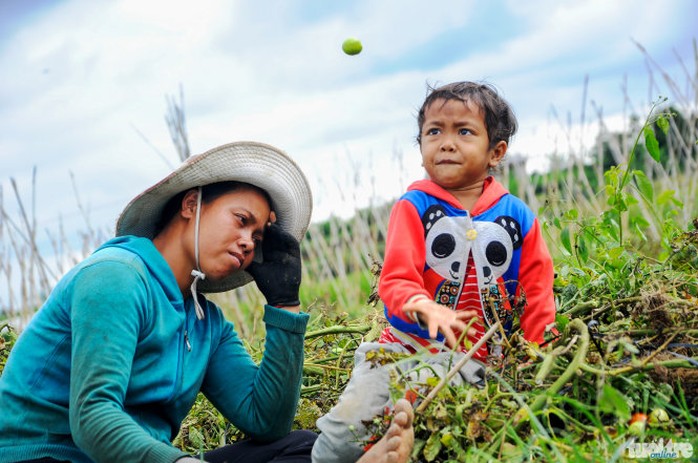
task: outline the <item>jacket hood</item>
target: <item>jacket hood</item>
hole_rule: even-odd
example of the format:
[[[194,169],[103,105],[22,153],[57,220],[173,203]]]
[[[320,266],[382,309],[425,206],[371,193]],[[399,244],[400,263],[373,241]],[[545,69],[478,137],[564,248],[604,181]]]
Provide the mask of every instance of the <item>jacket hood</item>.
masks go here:
[[[485,211],[497,203],[501,197],[509,193],[507,189],[492,176],[489,176],[485,179],[482,193],[470,212],[474,217]],[[446,202],[456,208],[463,209],[463,207],[454,195],[431,180],[427,179],[423,179],[414,182],[408,187],[408,191],[417,190],[428,194]]]
[[[183,302],[183,296],[170,266],[151,240],[147,238],[130,235],[126,235],[113,238],[101,245],[95,252],[95,254],[112,249],[120,249],[128,251],[136,255],[143,264],[149,271],[153,278],[157,280],[165,291],[169,300],[175,302]]]

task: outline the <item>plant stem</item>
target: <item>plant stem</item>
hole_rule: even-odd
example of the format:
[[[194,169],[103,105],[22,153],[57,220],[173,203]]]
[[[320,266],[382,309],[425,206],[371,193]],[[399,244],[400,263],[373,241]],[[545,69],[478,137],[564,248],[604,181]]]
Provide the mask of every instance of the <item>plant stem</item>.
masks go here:
[[[370,325],[359,325],[357,326],[335,326],[329,327],[306,333],[305,338],[306,340],[321,336],[337,334],[349,333],[353,333],[364,334],[373,327]]]
[[[322,373],[324,369],[325,370],[332,370],[339,371],[348,372],[351,370],[348,368],[339,367],[332,365],[324,365],[316,363],[304,363],[304,369],[308,369],[309,371]]]
[[[572,377],[583,364],[589,347],[590,337],[587,327],[581,319],[573,319],[568,326],[568,330],[574,330],[580,335],[580,344],[573,359],[565,370],[549,388],[546,393],[539,394],[529,409],[528,413],[532,414],[541,409],[548,397],[556,394]],[[525,420],[515,420],[515,426],[518,428]],[[525,416],[522,408],[516,416]]]
[[[488,331],[478,340],[447,374],[430,392],[421,404],[416,408],[415,412],[418,414],[424,411],[434,398],[440,391],[460,370],[473,356],[487,340],[489,340],[500,327],[501,323],[498,321],[492,325]]]
[[[668,368],[690,368],[695,369],[695,366],[690,361],[698,362],[698,358],[693,357],[691,360],[679,359],[671,359],[648,363],[643,362],[639,365],[634,365],[608,370],[603,370],[595,368],[585,363],[580,365],[581,370],[600,376],[606,375],[609,376],[619,376],[630,372],[644,370],[651,370],[658,366],[662,366]]]
[[[588,309],[593,309],[598,307],[599,302],[595,300],[590,301],[582,302],[576,305],[570,309],[566,311],[561,313],[562,315],[566,315],[570,316],[575,315],[580,312],[585,311]]]

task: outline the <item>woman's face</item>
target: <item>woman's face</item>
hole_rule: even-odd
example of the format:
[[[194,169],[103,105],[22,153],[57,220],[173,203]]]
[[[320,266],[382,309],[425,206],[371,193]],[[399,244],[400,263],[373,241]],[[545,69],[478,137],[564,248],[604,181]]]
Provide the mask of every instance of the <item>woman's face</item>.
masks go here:
[[[265,229],[272,215],[269,203],[263,194],[253,188],[242,187],[222,195],[210,202],[202,204],[199,234],[199,262],[202,270],[210,279],[220,279],[245,268],[253,261],[255,247],[261,243]],[[195,220],[190,220],[191,228],[195,227]]]

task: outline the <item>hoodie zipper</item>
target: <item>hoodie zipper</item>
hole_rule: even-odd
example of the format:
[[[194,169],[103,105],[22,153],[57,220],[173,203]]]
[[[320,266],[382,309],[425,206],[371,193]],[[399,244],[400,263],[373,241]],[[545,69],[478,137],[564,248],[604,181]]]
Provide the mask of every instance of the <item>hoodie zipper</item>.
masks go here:
[[[184,336],[184,338],[188,352],[189,351],[190,353],[192,349],[191,346],[188,335],[188,331],[189,330],[185,329]]]

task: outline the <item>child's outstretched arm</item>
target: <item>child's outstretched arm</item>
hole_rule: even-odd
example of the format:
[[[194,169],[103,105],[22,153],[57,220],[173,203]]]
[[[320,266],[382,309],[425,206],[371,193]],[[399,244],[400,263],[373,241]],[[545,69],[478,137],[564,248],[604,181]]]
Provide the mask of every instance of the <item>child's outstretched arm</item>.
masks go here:
[[[473,310],[455,311],[423,296],[418,296],[410,299],[403,307],[403,310],[407,315],[426,327],[431,339],[436,339],[439,332],[444,336],[447,346],[453,348],[458,345],[458,337],[455,332],[462,333],[467,331],[469,337],[475,336],[476,332],[472,327],[468,329],[467,325],[471,318],[477,317],[477,311]]]

